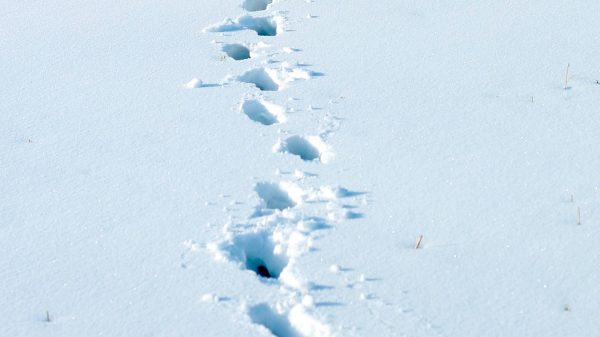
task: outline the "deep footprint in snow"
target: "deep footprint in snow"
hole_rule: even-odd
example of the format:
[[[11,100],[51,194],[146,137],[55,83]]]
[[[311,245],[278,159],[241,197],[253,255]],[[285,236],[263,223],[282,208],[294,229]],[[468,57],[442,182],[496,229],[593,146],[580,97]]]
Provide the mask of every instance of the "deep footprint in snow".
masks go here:
[[[288,153],[299,156],[303,161],[319,161],[324,163],[328,161],[331,156],[327,144],[318,136],[303,136],[295,135],[289,137],[286,139],[279,142],[273,148],[275,152],[279,152]]]
[[[277,123],[281,123],[285,122],[284,108],[280,106],[274,104],[260,99],[251,99],[243,102],[241,106],[241,112],[245,114],[249,118],[253,121],[267,126],[272,125]]]
[[[280,24],[278,18],[270,17],[258,17],[244,16],[239,18],[239,23],[243,26],[248,29],[253,30],[260,36],[276,36],[280,30],[279,26]]]
[[[300,80],[308,80],[315,76],[316,72],[310,71],[296,67],[291,66],[284,62],[279,68],[272,68],[264,67],[251,69],[236,78],[237,80],[241,82],[253,84],[259,89],[263,91],[277,91],[285,89],[290,83]]]
[[[235,60],[243,60],[251,58],[250,51],[250,49],[244,45],[242,44],[234,43],[232,44],[226,44],[222,47],[222,51],[226,53],[229,57]]]
[[[255,190],[261,200],[262,206],[268,209],[273,209],[282,210],[295,207],[301,200],[302,191],[299,187],[291,183],[284,182],[280,183],[261,182],[256,184]]]
[[[248,71],[238,77],[238,80],[242,82],[254,84],[256,87],[262,91],[279,91],[279,85],[280,84],[276,83],[274,74],[268,69],[261,68],[257,68]]]
[[[283,252],[276,251],[276,247],[277,243],[273,240],[273,234],[267,231],[260,231],[242,234],[238,234],[226,241],[209,247],[220,256],[224,256],[227,260],[240,262],[244,269],[252,271],[262,278],[274,279],[278,279],[281,273],[288,263],[290,258]]]
[[[245,0],[242,5],[242,9],[243,8],[248,11],[259,11],[266,10],[268,6],[272,3],[272,0]]]
[[[294,328],[289,321],[286,315],[278,313],[266,303],[262,303],[251,307],[249,307],[248,314],[253,323],[260,325],[267,329],[273,336],[280,337],[300,337],[300,334]]]
[[[283,19],[278,16],[256,17],[248,15],[244,15],[235,20],[227,19],[222,23],[206,28],[205,31],[210,32],[228,32],[248,29],[253,30],[260,36],[275,36],[282,31]]]
[[[313,316],[303,305],[299,304],[294,305],[288,312],[278,312],[278,310],[266,303],[260,303],[249,308],[248,314],[252,322],[265,328],[273,335],[277,337],[329,337],[333,336],[330,326],[321,322]],[[282,309],[277,307],[280,311]]]
[[[284,269],[288,262],[287,256],[281,255],[275,255],[274,253],[275,245],[265,232],[238,237],[237,244],[242,246],[244,251],[244,264],[247,269],[253,271],[260,277],[278,279],[281,272]]]

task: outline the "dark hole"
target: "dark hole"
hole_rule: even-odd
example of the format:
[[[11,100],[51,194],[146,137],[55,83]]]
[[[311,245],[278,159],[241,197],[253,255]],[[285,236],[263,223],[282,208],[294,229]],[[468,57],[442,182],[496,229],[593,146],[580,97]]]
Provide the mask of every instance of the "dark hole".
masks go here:
[[[259,276],[267,278],[271,278],[272,277],[267,268],[263,265],[259,265],[256,272],[257,272]]]

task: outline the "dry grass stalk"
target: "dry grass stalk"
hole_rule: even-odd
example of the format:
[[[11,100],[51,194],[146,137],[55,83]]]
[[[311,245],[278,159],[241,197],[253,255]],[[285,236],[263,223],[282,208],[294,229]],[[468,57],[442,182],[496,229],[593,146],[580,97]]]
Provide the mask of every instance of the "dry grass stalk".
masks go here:
[[[420,248],[423,237],[423,235],[420,235],[417,239],[415,247],[415,249],[419,249]]]

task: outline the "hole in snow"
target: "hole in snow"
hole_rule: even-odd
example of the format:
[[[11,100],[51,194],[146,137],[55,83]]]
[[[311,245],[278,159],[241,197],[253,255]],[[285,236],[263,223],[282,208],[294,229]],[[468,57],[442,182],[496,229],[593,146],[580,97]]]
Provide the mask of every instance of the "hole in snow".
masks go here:
[[[279,231],[263,230],[256,230],[251,232],[237,233],[229,233],[227,240],[217,243],[210,243],[206,247],[213,252],[217,260],[224,260],[239,263],[240,267],[253,272],[262,279],[278,279],[283,271],[289,263],[289,258],[287,248],[285,248],[286,241]]]
[[[271,183],[267,182],[261,182],[256,185],[255,190],[262,201],[265,207],[269,209],[275,209],[282,210],[296,206],[297,203],[289,192],[292,192],[293,187],[282,184]]]
[[[249,59],[250,57],[250,49],[245,46],[241,44],[227,44],[223,46],[222,51],[226,53],[229,57],[235,60],[242,60]]]
[[[275,254],[275,244],[270,235],[266,232],[259,232],[240,235],[235,238],[233,242],[235,249],[239,250],[236,254],[243,263],[245,268],[254,272],[260,277],[278,279],[280,274],[288,263],[288,258],[283,253],[279,254]]]
[[[254,84],[257,88],[263,91],[279,91],[279,85],[275,82],[273,78],[269,72],[263,68],[257,68],[248,71],[238,77],[238,80],[242,82]]]
[[[291,324],[286,315],[278,313],[274,310],[266,303],[262,303],[251,307],[248,313],[253,323],[260,325],[267,329],[271,334],[277,337],[298,337],[300,335]]]
[[[272,0],[245,0],[242,5],[243,8],[248,11],[261,11],[267,9],[268,5],[272,4]]]
[[[285,121],[284,112],[283,108],[274,104],[260,100],[248,100],[243,103],[240,110],[252,120],[267,126],[270,125],[283,122]]]
[[[258,265],[256,272],[259,276],[267,278],[271,278],[272,277],[266,266],[265,267],[264,263],[262,263]]]
[[[274,148],[275,151],[288,153],[299,156],[302,159],[306,161],[311,161],[318,160],[322,162],[327,162],[327,146],[319,136],[302,136],[294,135],[278,143]]]
[[[281,31],[280,25],[282,25],[283,20],[280,16],[257,17],[253,17],[249,15],[244,15],[235,20],[229,18],[224,20],[222,23],[211,26],[204,30],[208,32],[226,32],[237,31],[246,29],[253,30],[260,36],[276,36],[279,31]]]

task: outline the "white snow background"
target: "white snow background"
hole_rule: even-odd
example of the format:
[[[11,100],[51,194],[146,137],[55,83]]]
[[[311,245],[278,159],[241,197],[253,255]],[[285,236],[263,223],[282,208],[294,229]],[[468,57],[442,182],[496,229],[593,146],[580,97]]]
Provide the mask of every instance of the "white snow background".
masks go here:
[[[422,1],[244,0],[195,1],[28,0],[2,2],[0,20],[0,336],[260,336],[297,337],[360,336],[600,336],[600,32],[599,1]]]

